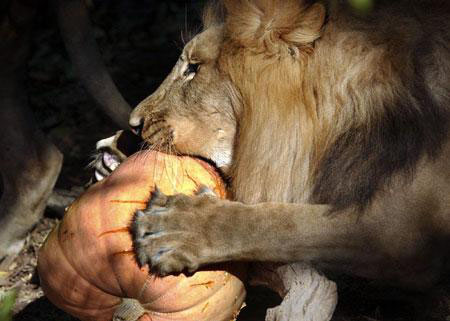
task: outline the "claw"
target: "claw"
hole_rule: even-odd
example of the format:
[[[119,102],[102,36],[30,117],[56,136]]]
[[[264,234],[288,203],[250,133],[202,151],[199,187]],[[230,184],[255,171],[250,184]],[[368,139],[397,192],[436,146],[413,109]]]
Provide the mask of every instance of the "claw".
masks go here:
[[[143,238],[150,238],[150,239],[154,238],[158,238],[167,234],[167,233],[162,231],[158,231],[156,232],[146,232],[143,234]]]
[[[165,253],[168,253],[172,251],[174,249],[168,248],[162,248],[157,251],[157,252],[152,258],[152,262],[158,262]]]
[[[212,196],[217,197],[217,195],[213,190],[208,187],[204,185],[200,185],[200,186],[196,192],[196,195],[200,196],[201,195],[208,195]]]
[[[160,206],[160,207],[164,206],[167,202],[167,196],[161,192],[159,188],[155,185],[155,187],[154,191],[151,192],[150,201],[149,201],[147,209],[148,209],[154,206]]]
[[[191,274],[195,273],[198,270],[199,266],[198,264],[191,264],[187,266],[187,271]]]
[[[139,245],[138,240],[141,239],[143,234],[144,234],[144,230],[140,227],[140,221],[145,215],[146,214],[142,211],[139,210],[135,212],[135,215],[131,223],[130,230],[132,235],[133,241],[133,247],[135,250],[138,249]]]
[[[145,215],[145,213],[141,210],[137,210],[135,213],[135,219],[144,217]]]
[[[153,215],[160,215],[169,211],[168,210],[166,207],[160,207],[158,208],[154,208],[149,211],[148,214]]]
[[[156,184],[154,190],[152,193],[152,198],[156,198],[159,197],[160,194],[162,194],[158,186]]]
[[[140,268],[144,267],[148,262],[148,258],[144,251],[135,251],[136,255],[136,260]]]

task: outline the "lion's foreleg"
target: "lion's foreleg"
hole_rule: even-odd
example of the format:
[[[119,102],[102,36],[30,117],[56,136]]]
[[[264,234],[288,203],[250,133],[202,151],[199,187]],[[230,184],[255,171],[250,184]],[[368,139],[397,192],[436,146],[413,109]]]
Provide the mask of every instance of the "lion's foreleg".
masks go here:
[[[133,223],[134,245],[137,252],[140,264],[150,263],[152,268],[164,274],[180,271],[185,268],[195,270],[201,265],[226,261],[308,262],[334,267],[350,267],[362,265],[366,266],[377,260],[377,255],[370,248],[371,228],[367,229],[365,220],[370,220],[370,216],[364,216],[359,220],[360,216],[351,212],[329,216],[329,206],[300,204],[266,203],[250,205],[218,199],[207,195],[191,197],[183,195],[159,196],[151,202],[152,206],[136,215]]]

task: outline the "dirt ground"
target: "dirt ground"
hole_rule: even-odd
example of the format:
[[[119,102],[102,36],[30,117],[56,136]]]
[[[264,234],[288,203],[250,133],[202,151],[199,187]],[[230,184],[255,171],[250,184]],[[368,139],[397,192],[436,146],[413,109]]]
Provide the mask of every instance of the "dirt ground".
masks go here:
[[[94,1],[90,9],[96,36],[106,63],[118,87],[130,104],[134,105],[155,89],[176,60],[182,46],[181,33],[187,30],[197,31],[199,11],[202,1],[128,1],[122,0]],[[82,186],[88,182],[92,174],[86,167],[94,150],[95,142],[114,133],[117,128],[94,105],[77,81],[60,39],[51,8],[43,1],[34,36],[33,54],[29,63],[29,100],[37,121],[42,129],[64,154],[64,165],[56,187],[67,189]],[[430,296],[398,292],[391,289],[376,287],[367,281],[339,277],[339,305],[333,321],[407,321],[418,319],[429,321],[450,321],[450,283],[448,279]],[[16,288],[19,292],[14,311],[14,321],[71,321],[76,320],[55,307],[43,296],[35,269],[38,249],[51,229],[57,224],[58,218],[48,211],[45,216],[28,236],[25,248],[8,269],[9,276],[0,280],[0,290]],[[250,288],[246,306],[241,313],[239,321],[263,321],[266,308],[279,304],[278,296],[264,288]]]

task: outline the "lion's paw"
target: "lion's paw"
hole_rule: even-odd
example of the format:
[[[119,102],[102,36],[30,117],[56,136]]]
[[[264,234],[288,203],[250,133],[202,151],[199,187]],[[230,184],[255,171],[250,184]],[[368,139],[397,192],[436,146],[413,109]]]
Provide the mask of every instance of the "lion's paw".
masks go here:
[[[184,270],[191,272],[197,270],[200,264],[204,263],[208,249],[208,243],[207,214],[206,208],[215,200],[214,194],[209,189],[201,188],[200,194],[192,197],[180,194],[173,196],[166,196],[157,189],[153,192],[147,209],[137,211],[133,219],[131,228],[133,237],[133,245],[138,263],[141,267],[148,263],[153,274],[164,275],[180,272]]]

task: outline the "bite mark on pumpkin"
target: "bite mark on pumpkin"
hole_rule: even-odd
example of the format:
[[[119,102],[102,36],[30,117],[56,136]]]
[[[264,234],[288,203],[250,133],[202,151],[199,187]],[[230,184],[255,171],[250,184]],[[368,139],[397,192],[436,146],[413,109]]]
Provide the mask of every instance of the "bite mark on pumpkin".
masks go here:
[[[134,255],[134,251],[132,250],[126,250],[122,251],[116,252],[112,254],[113,256],[122,255]]]
[[[141,200],[121,200],[115,199],[117,200],[110,200],[111,203],[129,204],[141,204],[147,206],[148,202],[149,201]]]
[[[128,227],[123,227],[121,228],[115,229],[103,232],[97,236],[100,238],[106,235],[118,233],[125,232],[130,232],[130,228]]]
[[[214,286],[214,281],[211,280],[211,281],[200,283],[192,284],[189,286],[193,287],[196,286],[200,286],[204,285],[208,290],[213,284]]]

